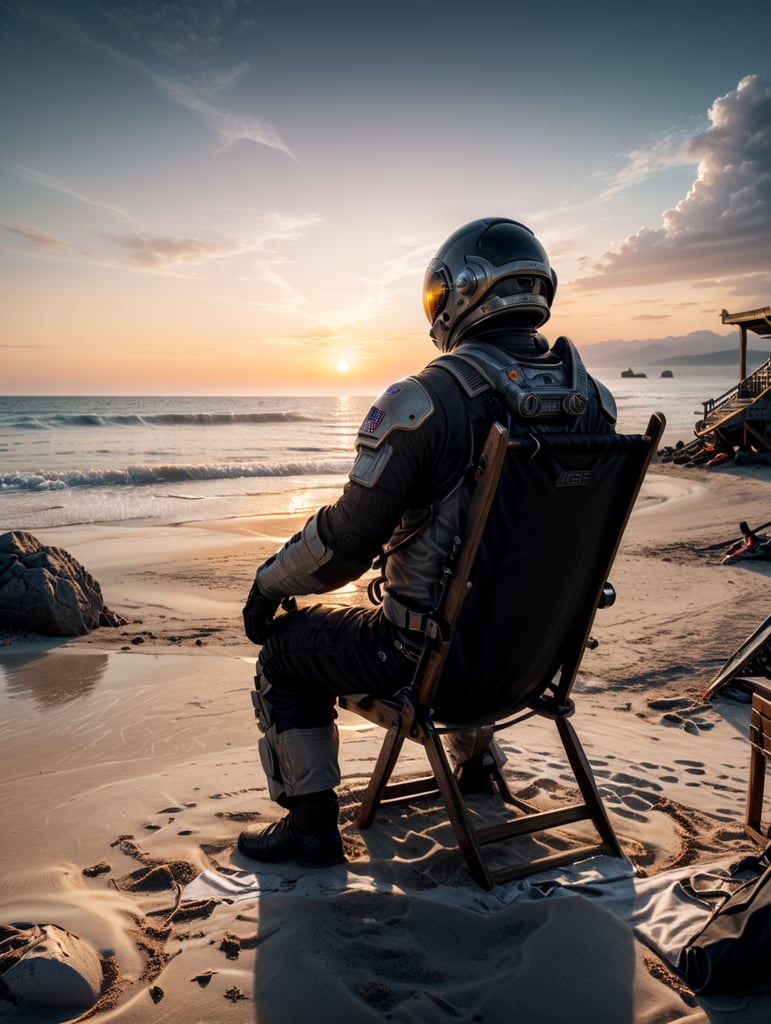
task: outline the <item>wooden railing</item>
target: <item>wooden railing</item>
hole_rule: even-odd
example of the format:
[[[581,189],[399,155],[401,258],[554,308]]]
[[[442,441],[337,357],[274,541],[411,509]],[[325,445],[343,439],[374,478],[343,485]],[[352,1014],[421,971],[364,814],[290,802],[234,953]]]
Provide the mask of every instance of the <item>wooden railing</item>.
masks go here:
[[[716,399],[711,399],[704,402],[704,424],[708,425],[724,418],[733,410],[738,410],[752,404],[758,398],[771,388],[771,358],[770,358],[750,375],[741,381],[734,387]]]

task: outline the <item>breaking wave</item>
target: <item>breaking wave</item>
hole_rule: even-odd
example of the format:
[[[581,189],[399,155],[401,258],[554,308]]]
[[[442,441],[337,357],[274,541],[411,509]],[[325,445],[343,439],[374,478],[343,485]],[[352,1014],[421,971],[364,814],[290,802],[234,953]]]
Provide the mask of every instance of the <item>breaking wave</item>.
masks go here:
[[[204,413],[100,414],[95,413],[19,415],[10,419],[7,425],[20,430],[47,430],[65,427],[182,426],[195,426],[247,425],[312,421],[312,417],[300,413],[285,411],[273,412],[233,413],[220,412]]]
[[[123,468],[114,468],[33,473],[0,476],[0,491],[54,491],[72,488],[133,487],[190,481],[268,477],[281,477],[319,475],[338,475],[346,473],[350,467],[351,458],[304,463],[225,464],[181,465],[136,465]]]

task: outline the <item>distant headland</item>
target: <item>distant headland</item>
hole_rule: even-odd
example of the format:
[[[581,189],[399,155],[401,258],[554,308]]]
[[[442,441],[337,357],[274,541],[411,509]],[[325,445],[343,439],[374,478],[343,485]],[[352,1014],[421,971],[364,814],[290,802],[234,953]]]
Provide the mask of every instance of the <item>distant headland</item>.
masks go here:
[[[661,339],[633,340],[610,340],[583,346],[581,350],[584,358],[592,366],[621,366],[625,367],[656,366],[719,366],[736,364],[738,360],[738,345],[735,331],[730,334],[721,334],[703,329],[681,336],[669,336]],[[769,357],[769,349],[757,345],[748,348],[747,356],[750,366],[759,365]]]

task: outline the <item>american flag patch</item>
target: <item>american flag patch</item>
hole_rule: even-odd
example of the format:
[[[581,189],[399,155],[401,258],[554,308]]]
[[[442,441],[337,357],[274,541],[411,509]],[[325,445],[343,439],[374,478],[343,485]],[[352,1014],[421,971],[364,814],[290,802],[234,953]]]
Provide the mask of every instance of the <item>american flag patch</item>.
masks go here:
[[[365,417],[360,429],[360,433],[374,434],[382,423],[386,415],[385,411],[373,405]]]

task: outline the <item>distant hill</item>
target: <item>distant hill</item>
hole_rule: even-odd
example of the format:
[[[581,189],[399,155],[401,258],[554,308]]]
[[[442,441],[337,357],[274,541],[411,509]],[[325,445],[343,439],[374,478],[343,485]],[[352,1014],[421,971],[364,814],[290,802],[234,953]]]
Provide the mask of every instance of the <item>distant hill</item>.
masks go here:
[[[626,341],[622,340],[610,340],[584,346],[581,351],[586,361],[592,366],[630,366],[636,370],[641,366],[676,365],[725,365],[738,360],[739,338],[738,331],[728,335],[706,330],[692,332],[684,336],[668,336],[664,338]],[[768,358],[771,345],[763,349],[750,333],[748,340],[748,362],[759,363]],[[734,347],[729,347],[733,341]]]
[[[687,355],[669,356],[655,361],[652,365],[669,366],[687,366],[698,365],[711,366],[738,365],[738,350],[732,349],[695,355]],[[765,352],[748,348],[747,357],[748,369],[754,369],[767,360],[771,352]]]

